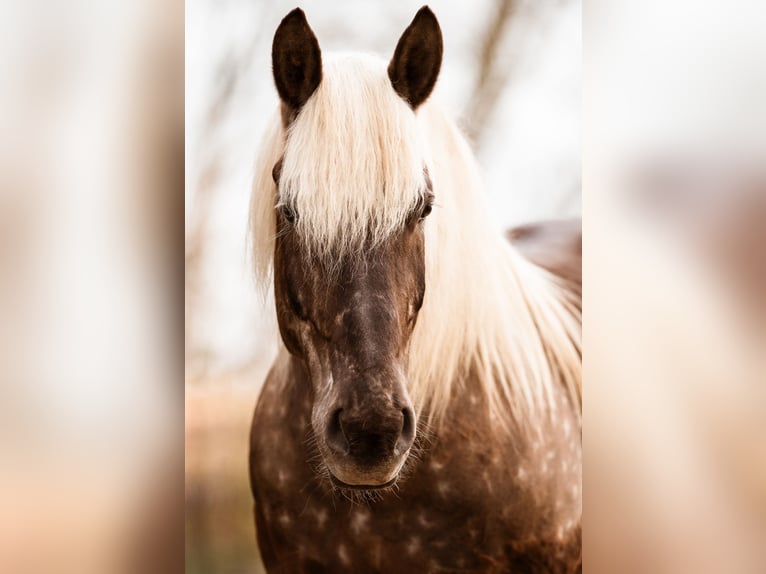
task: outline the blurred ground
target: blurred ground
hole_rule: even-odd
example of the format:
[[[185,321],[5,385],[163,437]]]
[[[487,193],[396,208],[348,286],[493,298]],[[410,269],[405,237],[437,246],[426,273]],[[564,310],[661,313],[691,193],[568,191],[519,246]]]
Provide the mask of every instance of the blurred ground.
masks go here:
[[[250,377],[211,379],[187,386],[185,443],[186,453],[186,573],[193,574],[213,572],[223,574],[258,573],[263,572],[258,556],[252,510],[252,500],[248,479],[248,431],[257,395],[257,381],[261,381],[265,375],[265,370],[254,369]]]

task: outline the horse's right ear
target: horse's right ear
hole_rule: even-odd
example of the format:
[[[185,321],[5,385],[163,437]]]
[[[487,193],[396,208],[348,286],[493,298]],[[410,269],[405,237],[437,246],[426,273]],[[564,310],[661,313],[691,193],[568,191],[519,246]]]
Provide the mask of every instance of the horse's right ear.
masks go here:
[[[318,42],[306,19],[305,14],[300,8],[296,8],[285,17],[276,30],[272,47],[272,62],[274,78],[277,90],[282,101],[292,115],[296,115],[318,87],[322,77],[321,53]]]

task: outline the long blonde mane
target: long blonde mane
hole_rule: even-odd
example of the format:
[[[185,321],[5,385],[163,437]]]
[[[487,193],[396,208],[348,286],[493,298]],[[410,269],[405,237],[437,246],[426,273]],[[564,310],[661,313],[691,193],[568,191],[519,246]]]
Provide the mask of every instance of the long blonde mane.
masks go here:
[[[277,116],[265,138],[257,161],[250,217],[251,248],[257,277],[267,286],[270,282],[275,233],[275,205],[290,204],[299,214],[297,231],[309,251],[321,257],[352,254],[363,247],[365,238],[381,241],[400,228],[424,189],[424,166],[428,169],[436,199],[434,211],[425,221],[426,243],[426,295],[410,345],[409,388],[416,406],[437,426],[444,417],[455,389],[470,377],[479,380],[488,405],[490,417],[500,423],[533,423],[556,413],[556,391],[563,383],[579,413],[581,376],[580,313],[564,286],[553,275],[524,259],[493,224],[483,193],[477,165],[469,145],[452,120],[435,103],[425,102],[415,115],[391,88],[384,61],[369,56],[346,55],[325,59],[322,82],[286,132]],[[273,181],[272,168],[283,157],[279,191]]]

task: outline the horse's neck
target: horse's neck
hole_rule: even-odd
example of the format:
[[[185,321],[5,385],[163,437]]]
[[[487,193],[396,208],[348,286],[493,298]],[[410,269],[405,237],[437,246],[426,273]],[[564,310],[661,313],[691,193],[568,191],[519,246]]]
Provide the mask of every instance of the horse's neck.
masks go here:
[[[555,536],[566,536],[578,525],[581,512],[581,457],[579,424],[574,409],[570,407],[568,395],[564,387],[553,396],[559,403],[555,416],[547,416],[541,422],[542,428],[533,431],[524,424],[502,426],[491,420],[480,380],[474,376],[469,376],[455,386],[451,402],[443,423],[432,429],[432,441],[421,457],[428,468],[438,469],[457,483],[476,481],[488,485],[495,496],[508,496],[504,503],[513,514],[526,517],[524,522],[527,533],[546,531]],[[475,503],[468,491],[465,496],[468,503]],[[457,495],[456,503],[461,500],[463,495]]]
[[[581,455],[581,425],[576,406],[572,405],[570,396],[564,384],[555,385],[552,395],[552,403],[535,417],[521,420],[512,419],[510,425],[501,425],[490,416],[482,383],[477,376],[471,374],[455,386],[448,414],[445,418],[448,426],[464,426],[468,429],[482,427],[486,437],[507,436],[507,444],[511,446],[515,455],[507,460],[509,464],[532,469],[542,469],[544,474],[553,474],[562,469],[568,474],[570,469],[579,468]],[[555,460],[558,466],[543,463]],[[434,434],[439,435],[438,427]]]

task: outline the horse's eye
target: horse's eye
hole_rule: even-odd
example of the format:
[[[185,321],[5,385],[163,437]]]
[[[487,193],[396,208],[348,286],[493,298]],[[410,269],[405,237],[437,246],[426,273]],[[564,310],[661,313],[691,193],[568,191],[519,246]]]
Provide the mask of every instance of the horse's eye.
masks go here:
[[[420,213],[419,220],[422,221],[431,213],[432,209],[432,204],[430,200],[426,200],[422,208]]]
[[[277,187],[279,184],[282,168],[283,159],[280,159],[274,166],[272,170],[272,178]]]
[[[290,206],[286,205],[280,205],[279,208],[283,218],[290,223],[294,223],[297,218],[297,214]]]

